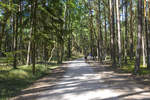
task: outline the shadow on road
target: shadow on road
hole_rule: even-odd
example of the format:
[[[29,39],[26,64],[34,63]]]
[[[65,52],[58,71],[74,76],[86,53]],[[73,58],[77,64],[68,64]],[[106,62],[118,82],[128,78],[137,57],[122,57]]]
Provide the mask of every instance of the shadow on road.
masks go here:
[[[83,60],[78,60],[80,61],[74,61],[70,63],[74,67],[66,69],[66,67],[62,69],[57,71],[50,76],[48,76],[45,78],[38,81],[37,80],[36,86],[22,91],[20,96],[14,99],[17,100],[37,100],[35,99],[42,100],[73,100],[71,99],[66,99],[64,95],[77,96],[83,95],[87,96],[87,100],[149,100],[150,98],[150,90],[148,89],[143,89],[145,88],[143,85],[134,83],[134,80],[130,79],[130,75],[126,73],[117,73],[112,70],[108,65],[95,66],[89,67],[91,66],[87,66]],[[86,69],[91,69],[89,68],[96,70],[93,74],[92,70],[88,70]],[[66,74],[63,79],[62,76],[65,73],[64,72],[69,74]],[[89,95],[93,96],[93,97],[90,98],[91,97],[88,98]],[[94,96],[95,93],[98,97],[94,97]],[[60,79],[59,81],[57,80]]]

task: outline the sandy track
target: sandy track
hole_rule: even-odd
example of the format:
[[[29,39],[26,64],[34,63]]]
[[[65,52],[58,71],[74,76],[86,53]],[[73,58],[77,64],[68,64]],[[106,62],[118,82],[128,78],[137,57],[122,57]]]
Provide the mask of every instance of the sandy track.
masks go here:
[[[42,84],[37,85],[37,88],[33,88],[36,90],[39,89],[39,92],[29,92],[25,93],[21,96],[22,97],[15,100],[150,100],[150,91],[148,88],[144,88],[144,86],[135,82],[131,79],[127,77],[131,76],[127,74],[120,74],[116,73],[108,68],[107,65],[101,65],[101,66],[98,64],[92,67],[87,63],[85,63],[84,59],[80,59],[72,61],[67,65],[67,70],[63,77],[57,82],[55,84],[51,84],[47,77],[44,82],[45,82],[44,85]]]

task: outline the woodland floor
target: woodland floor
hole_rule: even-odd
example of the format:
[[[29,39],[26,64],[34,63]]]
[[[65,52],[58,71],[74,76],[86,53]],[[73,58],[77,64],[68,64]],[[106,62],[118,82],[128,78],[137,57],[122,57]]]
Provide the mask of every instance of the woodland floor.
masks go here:
[[[134,78],[131,74],[118,71],[106,64],[101,65],[98,63],[94,62],[86,63],[83,58],[72,61],[68,62],[69,63],[64,65],[60,68],[55,70],[52,75],[50,75],[39,80],[33,85],[29,88],[23,90],[20,95],[12,99],[13,100],[150,100],[150,85],[144,83],[149,83],[149,81],[139,80],[138,81],[138,77]]]

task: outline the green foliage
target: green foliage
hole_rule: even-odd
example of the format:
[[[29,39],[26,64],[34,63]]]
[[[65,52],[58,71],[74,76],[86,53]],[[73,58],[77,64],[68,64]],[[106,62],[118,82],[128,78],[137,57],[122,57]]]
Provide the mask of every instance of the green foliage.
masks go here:
[[[133,60],[128,60],[128,64],[123,64],[121,67],[122,71],[130,73],[134,73],[135,61]],[[141,61],[140,70],[137,74],[140,75],[150,75],[150,70],[147,69],[146,66],[143,66]]]
[[[13,60],[14,60],[13,56],[13,52],[5,52],[7,63],[8,65],[12,64]]]

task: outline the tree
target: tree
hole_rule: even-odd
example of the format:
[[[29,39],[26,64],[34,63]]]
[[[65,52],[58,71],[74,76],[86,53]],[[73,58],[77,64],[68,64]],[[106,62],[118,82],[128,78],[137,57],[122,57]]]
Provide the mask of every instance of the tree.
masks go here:
[[[141,47],[142,43],[141,45],[142,33],[142,0],[138,0],[138,25],[137,29],[138,27],[138,32],[137,43],[136,54],[136,58],[134,72],[137,73],[140,69],[140,63],[141,59],[140,61],[141,55]]]
[[[90,52],[94,59],[98,55],[98,59],[102,62],[108,58],[111,58],[112,64],[114,68],[118,64],[121,68],[123,61],[127,64],[129,56],[132,63],[136,58],[135,68],[135,72],[140,69],[140,59],[143,53],[143,62],[149,69],[150,65],[150,38],[150,32],[149,28],[150,18],[149,9],[150,4],[148,1],[144,0],[144,4],[139,4],[140,8],[135,7],[139,1],[130,0],[99,0],[95,1],[91,0],[43,0],[40,1],[36,0],[15,0],[17,1],[9,0],[1,0],[0,3],[0,42],[0,46],[1,56],[9,58],[13,58],[11,63],[12,67],[17,68],[17,65],[20,65],[26,63],[27,65],[32,64],[33,72],[34,74],[36,72],[35,67],[36,63],[43,62],[46,64],[52,60],[56,60],[57,63],[62,63],[63,60],[67,58],[71,58],[71,56],[82,53],[86,55]],[[137,42],[137,46],[135,46],[135,42]],[[143,14],[143,8],[144,10],[144,17]],[[145,25],[142,25],[143,21]],[[135,54],[135,49],[136,51],[136,57]],[[149,6],[145,5],[149,4]]]
[[[133,9],[132,11],[133,7],[133,1],[131,0],[130,3],[130,60],[132,60],[134,55],[134,49],[133,51],[134,47],[134,43],[133,40],[134,42],[133,35]]]
[[[128,0],[125,0],[125,64],[127,64],[127,60],[128,46]]]
[[[145,23],[147,27],[145,27],[146,32],[146,36],[147,50],[147,68],[150,69],[150,0],[148,0],[148,8],[149,6],[148,13],[148,20],[147,22],[147,17],[145,17]],[[146,1],[145,0],[145,2],[146,2]]]
[[[121,51],[122,53],[121,46],[121,40],[120,27],[120,15],[119,6],[119,2],[120,1],[116,0],[116,4],[117,14],[117,23],[118,29],[117,27],[118,31],[118,54],[119,62],[119,66],[121,66],[121,54],[122,56]]]
[[[113,62],[113,66],[117,65],[116,64],[116,60],[115,47],[115,32],[114,25],[115,27],[114,22],[114,0],[110,0],[109,2],[110,12],[110,27],[111,41],[111,57]]]
[[[101,29],[102,31],[101,27],[102,29],[101,24],[101,4],[100,0],[97,0],[99,1],[95,3],[97,4],[96,11],[96,15],[97,29],[97,34],[98,34],[97,38],[97,42],[98,54],[97,52],[99,60],[102,62],[103,56],[103,52],[104,54],[103,49],[103,40],[102,33]]]

